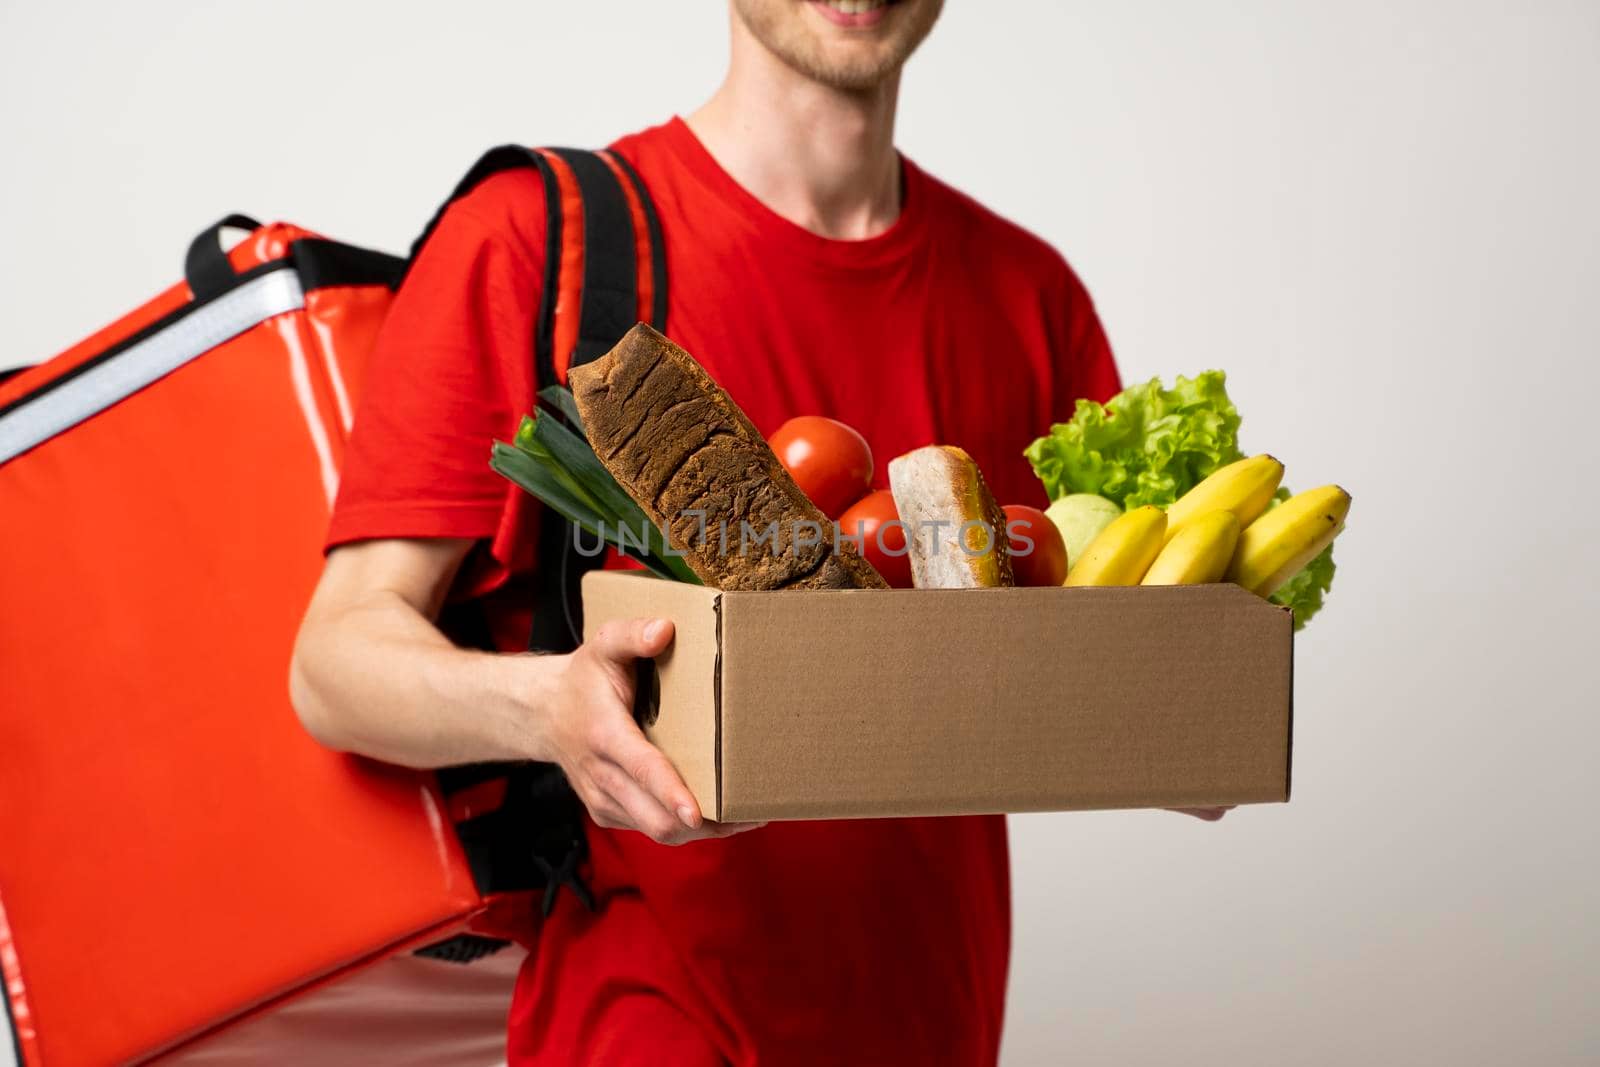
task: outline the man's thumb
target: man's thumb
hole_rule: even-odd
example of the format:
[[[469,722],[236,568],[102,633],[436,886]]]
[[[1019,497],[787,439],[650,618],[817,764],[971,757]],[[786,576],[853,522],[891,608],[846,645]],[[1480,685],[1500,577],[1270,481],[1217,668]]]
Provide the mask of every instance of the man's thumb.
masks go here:
[[[657,618],[636,618],[605,623],[595,633],[590,642],[598,653],[608,659],[621,663],[629,663],[636,658],[657,656],[670,644],[673,636],[673,625],[670,620]]]

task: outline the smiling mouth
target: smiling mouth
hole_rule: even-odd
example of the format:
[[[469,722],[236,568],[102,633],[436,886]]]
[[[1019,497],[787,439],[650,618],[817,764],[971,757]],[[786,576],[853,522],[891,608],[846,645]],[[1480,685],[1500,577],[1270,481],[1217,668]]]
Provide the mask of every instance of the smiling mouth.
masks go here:
[[[810,4],[833,24],[849,27],[865,27],[875,25],[882,20],[888,8],[897,4],[901,0],[809,0]]]

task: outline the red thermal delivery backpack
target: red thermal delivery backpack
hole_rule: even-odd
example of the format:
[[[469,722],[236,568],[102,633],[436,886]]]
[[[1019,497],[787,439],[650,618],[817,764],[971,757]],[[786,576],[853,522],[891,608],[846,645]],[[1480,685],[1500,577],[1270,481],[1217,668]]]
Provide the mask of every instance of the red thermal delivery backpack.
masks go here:
[[[292,225],[231,216],[201,233],[188,250],[184,280],[59,356],[0,381],[0,962],[15,1058],[26,1067],[125,1063],[486,1065],[503,1059],[506,1008],[522,950],[509,939],[565,886],[586,903],[576,799],[546,767],[472,767],[431,774],[385,766],[323,749],[300,728],[287,696],[287,673],[295,632],[321,568],[321,547],[368,358],[408,260],[338,243]],[[482,157],[450,200],[502,169],[535,168],[544,184],[548,229],[543,304],[532,345],[539,383],[564,382],[567,368],[603,353],[637,320],[665,327],[666,283],[659,223],[641,182],[622,159],[610,153],[501,147]],[[570,649],[573,635],[538,606],[570,592],[578,568],[539,567],[533,648]],[[540,564],[571,540],[541,517]],[[247,240],[224,252],[222,228],[249,229]]]

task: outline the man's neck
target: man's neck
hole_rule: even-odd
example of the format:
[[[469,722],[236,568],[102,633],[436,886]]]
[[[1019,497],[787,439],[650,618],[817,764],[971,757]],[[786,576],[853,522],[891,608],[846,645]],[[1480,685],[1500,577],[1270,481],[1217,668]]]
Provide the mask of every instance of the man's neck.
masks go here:
[[[729,75],[713,97],[685,120],[713,157],[736,181],[777,214],[820,236],[848,240],[866,239],[888,230],[900,213],[902,198],[899,161],[892,142],[899,80],[897,73],[872,90],[860,93],[834,90],[797,73],[742,31],[736,20]]]

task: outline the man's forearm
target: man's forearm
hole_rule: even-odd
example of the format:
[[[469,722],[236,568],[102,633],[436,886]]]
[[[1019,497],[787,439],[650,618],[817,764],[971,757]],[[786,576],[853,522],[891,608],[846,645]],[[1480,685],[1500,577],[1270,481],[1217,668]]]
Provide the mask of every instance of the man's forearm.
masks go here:
[[[290,674],[291,698],[306,729],[325,745],[397,764],[428,768],[483,761],[530,759],[557,763],[593,819],[600,826],[641,831],[662,844],[739,833],[749,825],[705,823],[694,797],[665,756],[647,741],[632,715],[635,662],[664,652],[672,640],[673,626],[665,619],[618,620],[602,626],[575,652],[557,655],[500,655],[455,648],[433,623],[471,541],[438,539],[369,539],[332,550],[299,634]]]
[[[528,712],[550,680],[558,661],[555,657],[507,656],[456,648],[431,622],[396,593],[379,590],[355,603],[320,611],[315,605],[303,625],[291,671],[291,697],[305,727],[325,745],[416,768],[491,760],[538,758],[540,745]]]

